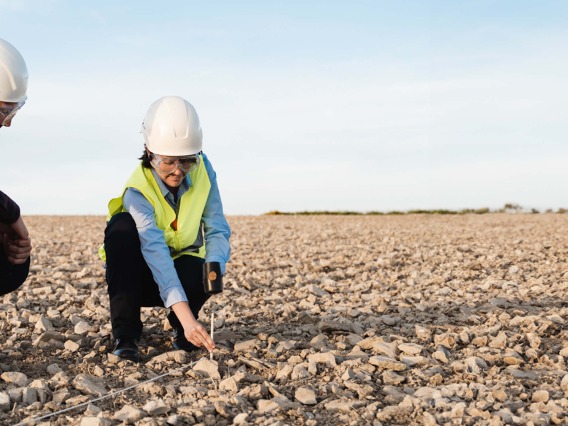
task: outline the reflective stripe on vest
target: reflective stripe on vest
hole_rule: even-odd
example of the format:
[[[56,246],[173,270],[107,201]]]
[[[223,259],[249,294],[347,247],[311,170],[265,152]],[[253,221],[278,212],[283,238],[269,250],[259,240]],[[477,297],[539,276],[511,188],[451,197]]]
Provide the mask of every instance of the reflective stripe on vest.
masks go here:
[[[179,201],[179,210],[177,216],[175,211],[163,196],[151,170],[140,165],[134,172],[128,180],[121,196],[110,200],[108,204],[108,210],[107,223],[115,214],[126,211],[123,205],[123,197],[127,188],[133,188],[141,192],[154,208],[154,214],[157,227],[163,230],[166,243],[170,249],[171,255],[174,259],[182,255],[193,255],[198,257],[205,258],[205,246],[201,245],[198,252],[182,250],[191,246],[196,240],[201,229],[201,219],[209,193],[211,185],[204,162],[202,159],[198,168],[189,174],[192,184]],[[106,262],[106,255],[103,245],[99,250],[99,254],[102,260]],[[177,230],[172,229],[171,224],[177,220]]]

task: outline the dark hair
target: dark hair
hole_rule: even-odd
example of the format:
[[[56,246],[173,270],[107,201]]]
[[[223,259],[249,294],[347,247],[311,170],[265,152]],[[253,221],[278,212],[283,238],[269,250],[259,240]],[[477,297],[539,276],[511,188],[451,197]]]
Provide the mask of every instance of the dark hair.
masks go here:
[[[145,148],[143,154],[143,155],[138,159],[142,161],[142,166],[146,168],[151,168],[151,162],[150,164],[151,159],[151,155],[149,155],[147,150]]]

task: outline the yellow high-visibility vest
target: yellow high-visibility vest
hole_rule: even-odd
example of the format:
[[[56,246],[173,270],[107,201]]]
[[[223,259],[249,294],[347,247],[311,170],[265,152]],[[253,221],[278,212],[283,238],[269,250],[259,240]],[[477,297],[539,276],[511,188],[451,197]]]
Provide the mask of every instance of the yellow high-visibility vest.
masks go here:
[[[194,244],[201,229],[201,219],[208,197],[211,186],[210,180],[202,157],[199,167],[190,173],[192,185],[181,197],[177,214],[164,197],[152,173],[151,169],[139,166],[130,177],[127,182],[121,196],[110,200],[108,204],[108,210],[107,223],[115,214],[126,211],[123,205],[123,197],[127,188],[133,188],[141,192],[154,208],[155,220],[158,228],[164,231],[165,242],[170,249],[170,253],[173,259],[183,255],[192,255],[205,259],[205,244],[201,246],[198,251],[189,251],[185,250]],[[107,261],[104,245],[99,250],[99,255],[103,261]],[[177,226],[171,227],[175,221]]]

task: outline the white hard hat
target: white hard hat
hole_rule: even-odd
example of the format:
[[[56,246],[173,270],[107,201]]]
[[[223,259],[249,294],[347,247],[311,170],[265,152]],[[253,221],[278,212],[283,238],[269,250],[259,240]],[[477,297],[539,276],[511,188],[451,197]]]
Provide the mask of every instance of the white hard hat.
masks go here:
[[[173,96],[167,96],[159,99],[152,104],[147,112],[142,125],[142,131],[147,149],[152,153],[169,156],[185,156],[199,153],[202,149],[202,131],[200,125],[199,118],[195,109],[190,103],[181,97]]]
[[[16,48],[6,41],[0,38],[0,101],[7,102],[15,102],[17,103],[24,102],[27,98],[26,94],[28,82],[28,73],[26,64],[22,56]]]

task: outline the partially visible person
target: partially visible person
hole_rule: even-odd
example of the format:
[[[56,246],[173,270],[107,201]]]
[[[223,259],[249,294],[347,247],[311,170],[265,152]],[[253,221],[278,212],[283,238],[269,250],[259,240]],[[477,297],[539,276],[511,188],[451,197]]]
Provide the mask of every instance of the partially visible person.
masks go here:
[[[26,64],[22,56],[17,49],[5,40],[0,38],[0,127],[10,127],[13,118],[25,103],[27,99],[28,73]]]
[[[138,345],[143,326],[140,317],[140,307],[163,306],[170,309],[168,319],[174,330],[173,348],[190,352],[202,346],[211,351],[215,346],[205,327],[197,321],[200,310],[209,297],[203,287],[203,266],[205,262],[218,262],[223,275],[230,255],[230,229],[224,215],[215,172],[208,158],[202,151],[202,133],[197,112],[189,102],[177,96],[167,96],[154,101],[146,114],[142,127],[145,144],[141,161],[128,180],[121,195],[108,203],[109,212],[101,258],[106,261],[106,269],[112,330],[116,343],[113,354],[136,362],[140,360]]]
[[[19,206],[9,197],[0,190],[0,233],[2,245],[0,252],[0,296],[15,290],[20,287],[28,276],[30,263],[31,243],[28,231],[20,214]],[[28,81],[28,73],[26,64],[22,56],[17,49],[5,40],[0,39],[0,127],[10,127],[13,119],[18,110],[25,104]],[[1,152],[6,153],[5,147]]]

